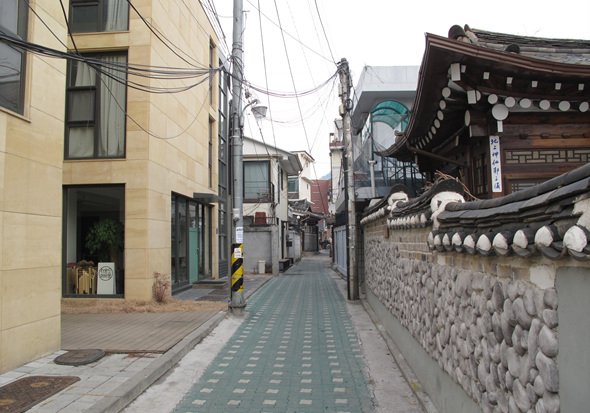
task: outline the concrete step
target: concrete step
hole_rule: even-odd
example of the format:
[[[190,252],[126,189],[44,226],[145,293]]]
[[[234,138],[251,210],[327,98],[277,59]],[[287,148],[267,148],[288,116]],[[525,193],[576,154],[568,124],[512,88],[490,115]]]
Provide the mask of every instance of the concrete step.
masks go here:
[[[228,287],[228,281],[227,277],[223,277],[225,278],[217,279],[208,279],[200,281],[196,283],[192,284],[192,288],[205,289],[223,289]]]

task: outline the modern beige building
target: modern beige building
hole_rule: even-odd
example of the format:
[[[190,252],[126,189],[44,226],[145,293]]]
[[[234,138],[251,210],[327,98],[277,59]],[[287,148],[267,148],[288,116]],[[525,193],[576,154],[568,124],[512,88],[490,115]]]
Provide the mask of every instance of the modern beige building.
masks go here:
[[[33,359],[58,349],[60,344],[61,250],[63,136],[64,100],[66,61],[28,53],[0,38],[0,174],[0,228],[2,236],[0,242],[0,374]],[[0,31],[11,37],[66,51],[40,22],[41,17],[58,38],[65,39],[67,32],[59,2],[45,1],[42,9],[35,6],[40,18],[33,18],[24,1],[4,0],[0,3]]]
[[[220,71],[219,39],[200,2],[177,0],[144,1],[131,4],[125,0],[70,1],[66,6],[71,37],[60,4],[52,0],[3,0],[0,6],[0,25],[29,42],[60,51],[70,50],[69,57],[47,58],[29,51],[13,58],[23,76],[8,76],[5,68],[0,69],[0,118],[1,216],[0,335],[0,373],[60,348],[60,301],[61,297],[151,300],[155,272],[170,275],[174,291],[206,278],[217,278],[227,270],[227,239],[223,226],[226,194],[225,149],[227,95],[217,85],[227,86],[227,76]],[[0,38],[0,48],[14,55],[16,50]],[[112,246],[101,245],[101,235],[107,233]],[[221,167],[223,179],[218,179]]]

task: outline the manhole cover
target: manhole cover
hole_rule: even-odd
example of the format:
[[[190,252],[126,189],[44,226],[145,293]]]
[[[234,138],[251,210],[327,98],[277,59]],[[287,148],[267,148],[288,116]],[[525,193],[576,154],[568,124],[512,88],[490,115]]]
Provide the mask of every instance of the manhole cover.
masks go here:
[[[79,377],[69,376],[30,376],[15,381],[0,387],[0,412],[5,413],[20,413],[28,410],[35,405],[59,392],[81,379]]]
[[[92,363],[99,360],[105,356],[105,352],[101,350],[97,349],[85,349],[83,350],[73,350],[66,353],[57,357],[54,361],[56,364],[78,366]]]

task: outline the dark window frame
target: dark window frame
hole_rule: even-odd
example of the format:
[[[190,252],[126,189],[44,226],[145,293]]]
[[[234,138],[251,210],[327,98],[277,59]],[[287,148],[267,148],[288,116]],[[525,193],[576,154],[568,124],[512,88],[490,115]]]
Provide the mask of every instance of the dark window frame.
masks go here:
[[[109,159],[126,159],[127,127],[125,118],[123,129],[123,153],[119,156],[99,156],[99,149],[101,133],[100,122],[101,122],[100,107],[103,97],[101,94],[101,73],[95,72],[96,79],[93,86],[71,86],[72,66],[74,63],[70,60],[68,63],[66,79],[66,105],[64,127],[65,127],[64,158],[66,160]],[[70,128],[92,126],[94,129],[94,143],[92,156],[82,157],[70,156]],[[69,120],[71,115],[69,107],[70,99],[78,93],[83,93],[89,91],[94,92],[94,101],[93,120]],[[127,64],[128,60],[128,52],[104,52],[96,54],[85,54],[84,56],[96,59],[108,56],[125,56]],[[127,89],[126,87],[124,101],[119,103],[123,108],[123,115],[126,119],[127,105]]]
[[[0,54],[5,54],[1,52],[2,48],[7,48],[20,54],[20,67],[18,70],[18,76],[19,78],[17,87],[18,91],[17,101],[13,102],[11,99],[7,99],[5,104],[2,94],[1,82],[0,85],[0,106],[6,109],[22,115],[24,114],[24,108],[26,80],[27,51],[5,43],[0,43],[0,50]],[[27,40],[28,30],[28,4],[23,0],[15,0],[15,4],[17,8],[16,32],[5,26],[0,23],[0,30],[6,34],[22,40]],[[0,76],[6,76],[1,71]]]
[[[228,237],[229,233],[228,222],[228,214],[226,200],[228,193],[228,175],[229,171],[228,164],[228,124],[227,119],[228,113],[228,99],[227,97],[229,81],[229,74],[222,70],[220,74],[218,88],[219,97],[218,106],[218,123],[217,127],[218,139],[218,195],[224,199],[218,205],[218,260],[220,264],[219,277],[227,276],[227,263],[229,259],[229,252]],[[223,62],[219,62],[219,66],[223,68]]]
[[[215,119],[210,117],[208,124],[208,187],[211,188],[213,187],[213,139],[215,127]]]
[[[125,210],[127,206],[127,198],[124,184],[83,184],[79,185],[64,185],[62,195],[62,283],[62,298],[125,298],[125,256],[124,252],[127,247],[126,240],[124,240],[124,244],[123,251],[121,255],[122,265],[119,269],[118,267],[116,293],[114,294],[98,294],[86,295],[82,294],[68,293],[67,280],[67,276],[68,264],[73,264],[67,259],[68,251],[68,236],[69,232],[68,228],[69,222],[68,218],[71,211],[69,211],[69,199],[72,190],[92,190],[117,189],[122,191],[121,204],[123,209],[118,212],[125,217]],[[76,233],[81,229],[79,227],[80,221],[78,214],[75,221]],[[87,257],[82,256],[78,257],[80,251],[76,250],[76,258],[87,259]],[[123,218],[122,222],[125,227],[125,222]],[[81,242],[86,242],[83,237]],[[99,263],[95,262],[95,267]]]
[[[249,161],[243,161],[243,203],[272,203],[274,200],[274,186],[271,180],[271,169],[270,161],[266,160],[253,160]],[[265,167],[267,171],[267,175],[268,179],[264,181],[267,185],[267,192],[265,192],[266,196],[260,196],[257,198],[247,198],[246,195],[247,184],[245,170],[247,164],[255,164],[255,163],[260,165],[261,167]],[[258,188],[262,188],[261,186]]]
[[[110,0],[71,0],[69,13],[70,19],[70,28],[73,33],[100,33],[104,32],[129,31],[129,4],[127,4],[127,17],[124,27],[111,30],[106,30],[106,25],[107,21],[104,15],[105,13],[105,8],[107,7]],[[80,30],[78,25],[76,15],[77,17],[76,9],[88,8],[91,7],[96,7],[96,20],[92,22],[94,25],[93,30],[85,30],[87,29]]]

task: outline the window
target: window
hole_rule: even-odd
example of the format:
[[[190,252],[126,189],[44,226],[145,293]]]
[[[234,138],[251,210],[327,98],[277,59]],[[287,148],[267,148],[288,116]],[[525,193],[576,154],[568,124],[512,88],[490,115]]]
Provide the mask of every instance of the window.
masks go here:
[[[487,156],[485,153],[474,159],[474,164],[473,168],[474,174],[474,195],[481,198],[488,196],[488,183],[487,170],[488,168],[486,160]]]
[[[299,181],[298,177],[289,177],[288,180],[288,192],[298,192],[299,190]]]
[[[5,43],[0,43],[0,106],[23,115],[24,105],[24,90],[26,59],[26,51]],[[27,36],[27,22],[28,10],[27,3],[23,0],[2,0],[0,3],[0,30],[9,36],[11,36],[26,40]]]
[[[209,188],[212,188],[213,176],[213,139],[214,123],[214,119],[209,119],[208,128],[208,184]]]
[[[220,72],[219,89],[218,132],[218,195],[224,199],[227,195],[227,177],[228,173],[226,148],[227,144],[227,120],[226,122],[228,107],[227,94],[228,82],[228,75],[224,72]],[[227,207],[225,201],[218,203],[219,253],[219,277],[227,276],[228,270],[228,244]],[[220,61],[219,66],[224,65]]]
[[[203,279],[211,277],[211,207],[201,204],[181,195],[171,194],[171,273],[172,291],[176,292],[184,286],[195,283]]]
[[[214,74],[213,69],[214,55],[215,45],[211,42],[210,41],[209,56],[209,70],[210,68],[209,77],[209,104],[213,104],[213,86]]]
[[[117,31],[128,30],[129,10],[128,0],[71,0],[70,20],[72,33],[102,32]]]
[[[126,55],[118,54],[111,55],[93,55],[92,58],[98,58],[109,64],[100,68],[105,74],[99,74],[96,69],[86,63],[78,61],[70,61],[68,68],[66,105],[66,124],[65,155],[66,159],[105,158],[120,158],[125,156],[125,135],[126,77],[124,67],[127,61]]]
[[[88,185],[64,187],[64,200],[63,243],[62,253],[65,266],[63,273],[63,296],[81,296],[89,294],[111,297],[115,295],[122,296],[125,290],[124,233],[125,209],[125,187],[120,185]],[[115,266],[115,277],[112,288],[102,288],[96,281],[92,282],[92,277],[98,269],[99,262],[113,262]],[[105,233],[113,234],[109,238],[110,242],[93,238],[95,234]]]
[[[244,163],[244,201],[248,202],[271,202],[273,198],[269,176],[269,168],[270,166],[268,161],[248,161]]]

